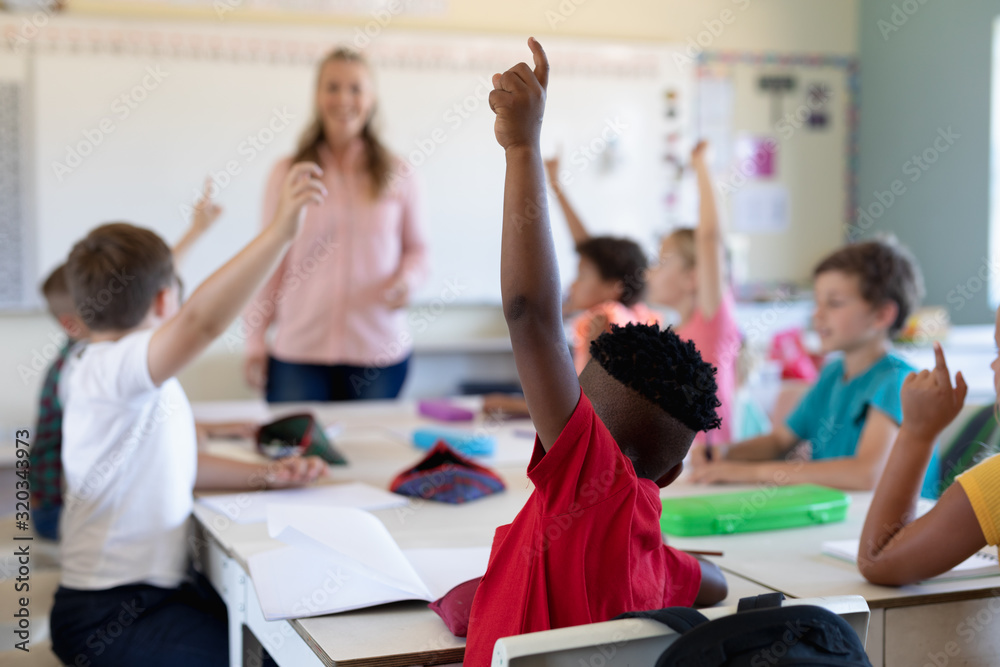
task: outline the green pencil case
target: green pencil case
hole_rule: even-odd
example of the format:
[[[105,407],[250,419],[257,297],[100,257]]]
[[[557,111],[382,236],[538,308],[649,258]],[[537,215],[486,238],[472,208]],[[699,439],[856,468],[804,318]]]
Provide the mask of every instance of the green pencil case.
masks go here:
[[[680,537],[715,535],[781,529],[837,522],[845,520],[850,500],[848,494],[838,490],[816,485],[802,485],[762,487],[751,491],[662,499],[661,530],[665,533]]]

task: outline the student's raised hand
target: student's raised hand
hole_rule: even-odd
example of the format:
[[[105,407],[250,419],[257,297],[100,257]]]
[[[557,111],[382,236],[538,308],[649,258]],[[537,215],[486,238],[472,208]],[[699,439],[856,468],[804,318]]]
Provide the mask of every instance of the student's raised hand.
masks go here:
[[[518,147],[538,148],[549,68],[547,58],[540,44],[532,37],[527,41],[534,59],[534,71],[524,63],[519,63],[502,74],[495,74],[492,80],[494,87],[489,96],[490,107],[496,115],[495,134],[499,144],[506,150]]]
[[[691,155],[691,164],[696,167],[704,165],[707,159],[708,142],[703,139],[698,141],[692,150]]]
[[[934,343],[936,362],[935,368],[930,371],[924,370],[919,373],[910,373],[904,381],[901,392],[903,422],[901,427],[920,439],[926,441],[933,441],[948,424],[954,420],[963,406],[968,391],[968,387],[961,372],[957,372],[954,387],[940,343]]]
[[[551,187],[555,189],[559,187],[560,161],[559,150],[554,155],[543,162],[547,177]]]
[[[194,205],[192,215],[191,225],[192,229],[200,235],[207,231],[217,219],[221,216],[223,209],[212,198],[212,194],[213,182],[211,177],[206,177],[202,194],[198,201]]]
[[[281,488],[303,486],[314,482],[322,476],[326,475],[329,468],[323,459],[313,456],[308,457],[290,456],[270,463],[265,474],[265,480],[269,488]]]
[[[310,204],[322,204],[327,194],[327,190],[319,178],[323,173],[319,166],[312,162],[300,162],[291,167],[283,182],[276,212],[272,224],[290,239],[295,237],[304,215],[306,206]]]

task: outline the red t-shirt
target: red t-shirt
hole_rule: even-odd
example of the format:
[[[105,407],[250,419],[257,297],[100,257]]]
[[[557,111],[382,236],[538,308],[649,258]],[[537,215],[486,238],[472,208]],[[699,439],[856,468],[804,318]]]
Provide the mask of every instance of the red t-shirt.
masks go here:
[[[496,529],[488,568],[473,601],[464,665],[474,667],[490,665],[495,642],[500,637],[609,620],[623,612],[693,604],[702,581],[698,560],[664,545],[659,524],[662,508],[658,488],[653,481],[638,478],[632,466],[594,410],[588,398],[581,392],[579,403],[563,431],[547,453],[537,439],[527,474],[536,488],[512,523]]]

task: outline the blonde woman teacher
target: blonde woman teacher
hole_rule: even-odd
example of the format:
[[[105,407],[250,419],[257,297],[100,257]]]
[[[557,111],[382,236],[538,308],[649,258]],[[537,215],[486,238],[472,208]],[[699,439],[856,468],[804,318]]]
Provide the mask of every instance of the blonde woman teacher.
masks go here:
[[[426,249],[418,213],[418,197],[411,169],[387,150],[372,128],[376,102],[371,68],[358,53],[341,48],[328,55],[319,66],[315,103],[315,117],[303,134],[296,154],[277,163],[270,174],[262,216],[266,223],[274,213],[281,183],[293,163],[315,160],[323,170],[322,180],[329,192],[324,205],[309,208],[301,230],[283,262],[245,312],[246,340],[245,378],[252,387],[266,390],[267,401],[332,401],[397,397],[403,385],[413,344],[407,325],[407,303],[427,272]],[[274,324],[273,342],[268,343],[267,332]]]

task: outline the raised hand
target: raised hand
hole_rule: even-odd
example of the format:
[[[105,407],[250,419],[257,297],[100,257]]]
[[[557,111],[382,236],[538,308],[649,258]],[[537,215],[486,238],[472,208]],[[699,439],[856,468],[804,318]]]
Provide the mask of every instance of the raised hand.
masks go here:
[[[954,387],[940,343],[934,343],[936,362],[935,368],[930,371],[924,370],[919,373],[911,373],[904,381],[901,392],[903,419],[902,428],[924,441],[933,441],[948,424],[956,417],[963,406],[968,391],[968,387],[961,372],[957,372]]]
[[[697,142],[691,152],[691,162],[692,166],[698,166],[704,164],[707,159],[708,143],[706,140],[702,139]]]
[[[192,228],[200,234],[208,230],[211,226],[220,216],[223,211],[222,207],[213,201],[211,192],[213,187],[213,182],[211,177],[206,177],[202,194],[198,201],[194,205],[191,224]]]
[[[550,185],[554,188],[559,187],[560,167],[560,161],[559,150],[551,158],[545,159],[543,163]]]
[[[290,238],[294,237],[304,217],[305,206],[309,204],[322,204],[327,193],[325,186],[319,179],[323,172],[317,164],[310,162],[302,162],[293,165],[286,176],[282,185],[280,198],[272,224]]]
[[[502,74],[494,74],[492,81],[495,89],[489,93],[490,108],[496,113],[495,135],[499,144],[506,150],[518,147],[538,148],[549,69],[548,60],[540,44],[532,37],[527,41],[534,59],[534,71],[524,63],[519,63]]]

